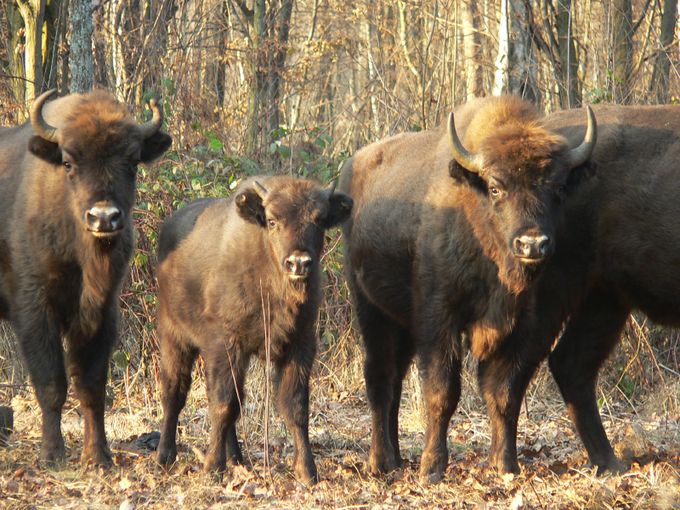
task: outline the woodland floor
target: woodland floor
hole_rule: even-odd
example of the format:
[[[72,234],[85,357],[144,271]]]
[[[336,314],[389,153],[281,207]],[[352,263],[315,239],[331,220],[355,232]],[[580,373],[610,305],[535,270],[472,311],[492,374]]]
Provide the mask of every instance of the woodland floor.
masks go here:
[[[621,475],[596,476],[568,419],[556,391],[544,381],[532,384],[520,422],[519,440],[521,475],[499,475],[486,466],[490,429],[479,398],[475,394],[462,401],[449,429],[450,463],[443,482],[425,487],[418,482],[417,469],[423,442],[423,419],[411,374],[402,403],[400,444],[405,468],[379,479],[367,475],[365,462],[370,439],[370,422],[361,387],[336,392],[322,379],[313,390],[310,433],[321,482],[310,488],[297,483],[289,469],[293,450],[278,417],[272,410],[267,435],[262,431],[266,410],[264,392],[253,391],[238,430],[248,467],[231,468],[219,481],[200,471],[207,435],[205,392],[198,382],[181,417],[178,462],[167,472],[155,464],[153,454],[136,440],[140,435],[159,428],[158,402],[153,392],[137,391],[133,399],[134,380],[113,389],[107,416],[107,430],[116,465],[108,471],[81,467],[78,461],[82,437],[82,419],[71,395],[64,414],[63,427],[69,453],[68,460],[56,468],[46,469],[38,464],[40,415],[31,391],[24,389],[12,399],[16,428],[7,447],[0,449],[0,507],[14,510],[50,508],[81,509],[288,508],[388,509],[427,508],[539,508],[543,509],[600,508],[680,509],[680,417],[675,406],[667,406],[669,391],[673,402],[680,387],[675,380],[670,388],[651,394],[645,403],[635,407],[606,398],[602,403],[605,426],[619,455],[632,466],[629,472]],[[269,466],[265,458],[265,437],[268,437]]]

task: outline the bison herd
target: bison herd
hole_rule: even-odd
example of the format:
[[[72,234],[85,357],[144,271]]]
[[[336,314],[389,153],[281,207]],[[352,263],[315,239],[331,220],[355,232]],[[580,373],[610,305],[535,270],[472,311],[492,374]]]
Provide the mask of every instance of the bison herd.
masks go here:
[[[680,189],[680,106],[601,106],[541,116],[532,104],[511,95],[472,101],[455,109],[444,124],[432,130],[396,135],[362,148],[343,166],[338,190],[302,178],[261,176],[243,181],[231,197],[194,201],[167,219],[159,235],[158,280],[163,422],[156,460],[163,465],[175,462],[178,416],[186,402],[194,362],[199,354],[204,359],[211,431],[204,466],[210,472],[244,461],[234,426],[240,414],[245,376],[252,355],[273,364],[279,411],[294,441],[294,474],[304,484],[319,480],[308,437],[309,378],[316,350],[315,324],[321,300],[321,257],[325,230],[342,223],[346,249],[346,274],[365,349],[364,376],[373,425],[368,470],[377,475],[401,466],[398,419],[403,379],[414,358],[419,369],[428,419],[419,474],[424,483],[441,480],[448,462],[447,429],[460,397],[461,358],[468,348],[478,361],[478,382],[491,423],[491,465],[502,472],[517,472],[517,421],[524,392],[538,365],[546,358],[592,463],[601,471],[626,469],[615,455],[603,427],[596,402],[597,371],[617,343],[630,311],[641,310],[659,324],[680,325],[680,206],[674,189]],[[162,109],[152,101],[152,120],[138,125],[124,106],[104,91],[68,96],[47,103],[52,90],[36,99],[27,124],[0,130],[0,316],[12,324],[42,412],[42,460],[53,464],[66,456],[60,418],[71,379],[84,416],[82,463],[104,465],[112,463],[104,429],[105,389],[110,356],[118,334],[118,297],[133,248],[132,213],[138,163],[148,163],[167,151],[172,141],[162,130]]]

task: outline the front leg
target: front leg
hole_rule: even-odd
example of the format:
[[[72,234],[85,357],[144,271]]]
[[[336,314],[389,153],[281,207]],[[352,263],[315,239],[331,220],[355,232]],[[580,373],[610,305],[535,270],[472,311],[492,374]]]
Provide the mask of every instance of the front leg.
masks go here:
[[[49,318],[49,312],[43,304],[47,298],[22,290],[33,288],[24,281],[17,296],[17,311],[13,320],[18,340],[19,348],[33,384],[42,414],[42,441],[40,458],[50,464],[65,459],[65,447],[60,425],[62,409],[66,399],[67,389],[67,382],[60,331],[54,321]]]
[[[310,332],[303,337],[291,340],[291,346],[284,359],[276,362],[276,378],[278,391],[277,400],[277,408],[294,440],[294,473],[299,480],[308,485],[316,484],[319,480],[308,436],[309,398],[309,378],[315,354],[316,344],[314,334]]]
[[[96,329],[94,334],[89,334],[81,328],[73,327],[67,336],[69,347],[68,352],[69,370],[74,382],[74,386],[84,415],[84,425],[83,448],[81,459],[83,465],[91,464],[101,466],[108,466],[112,464],[112,458],[107,443],[104,421],[106,382],[111,351],[117,340],[117,310],[111,297],[112,303],[108,304],[103,311],[100,325]]]

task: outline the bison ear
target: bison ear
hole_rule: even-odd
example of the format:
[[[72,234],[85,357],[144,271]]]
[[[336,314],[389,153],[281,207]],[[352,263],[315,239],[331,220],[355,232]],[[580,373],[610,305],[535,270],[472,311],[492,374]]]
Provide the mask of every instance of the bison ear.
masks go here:
[[[236,195],[235,200],[238,213],[244,220],[262,227],[266,226],[265,213],[261,197],[252,189],[248,189]]]
[[[39,136],[32,136],[29,141],[28,146],[29,151],[37,157],[52,164],[58,165],[62,163],[62,154],[58,144],[47,140]]]
[[[477,191],[485,195],[487,192],[487,184],[477,173],[469,171],[459,164],[454,160],[451,160],[449,166],[449,173],[451,177],[456,183],[468,185]]]
[[[159,131],[148,138],[144,139],[142,146],[140,161],[144,163],[148,163],[160,157],[170,146],[172,142],[172,138],[167,134]]]
[[[569,194],[576,190],[583,182],[585,182],[595,175],[596,171],[596,164],[589,159],[586,163],[572,169],[567,177],[566,186],[566,192]]]
[[[336,192],[329,197],[329,211],[323,223],[324,228],[330,228],[346,220],[349,216],[352,210],[353,204],[353,199],[344,193]]]

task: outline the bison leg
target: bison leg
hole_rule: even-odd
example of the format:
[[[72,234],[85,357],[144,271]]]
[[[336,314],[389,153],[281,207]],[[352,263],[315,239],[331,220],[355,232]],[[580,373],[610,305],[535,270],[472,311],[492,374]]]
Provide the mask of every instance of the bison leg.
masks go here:
[[[45,310],[35,310],[28,306],[19,311],[15,326],[20,349],[31,378],[42,413],[42,442],[40,458],[49,463],[57,462],[65,458],[65,447],[60,425],[62,408],[66,400],[67,388],[67,380],[60,334],[55,324],[49,321]],[[26,303],[36,303],[41,301],[32,296],[26,296]]]
[[[398,468],[400,464],[398,453],[398,417],[401,380],[413,358],[412,343],[403,333],[400,327],[365,299],[359,291],[354,294],[357,313],[365,349],[364,373],[366,384],[367,396],[372,418],[372,437],[368,465],[370,473],[374,475],[385,473]],[[404,344],[401,358],[397,351],[400,343]]]
[[[186,346],[181,342],[163,332],[160,341],[161,363],[161,370],[160,374],[162,390],[163,419],[159,444],[157,454],[157,461],[163,465],[169,465],[175,461],[177,452],[176,439],[178,417],[185,404],[191,385],[191,375],[194,362],[197,355],[196,349]]]
[[[448,463],[447,432],[450,420],[457,406],[461,392],[460,381],[460,359],[458,354],[460,351],[459,338],[452,334],[442,336],[433,343],[427,342],[421,345],[418,362],[427,413],[427,425],[424,450],[421,458],[420,475],[422,483],[433,483],[441,480]]]
[[[291,348],[284,359],[276,363],[277,408],[293,438],[295,451],[293,465],[296,478],[307,485],[313,485],[319,481],[316,467],[310,445],[308,432],[309,412],[309,378],[315,354],[316,341],[312,333],[299,342],[293,341]]]
[[[101,326],[95,335],[89,338],[83,338],[76,333],[69,333],[69,368],[74,381],[74,385],[84,416],[84,427],[83,448],[81,459],[83,465],[92,464],[100,466],[109,466],[112,462],[111,454],[107,444],[104,421],[106,384],[110,354],[117,337],[117,321],[115,310],[110,309],[103,314]]]
[[[537,343],[535,351],[523,356],[515,347],[511,336],[502,347],[485,359],[479,362],[478,373],[478,384],[486,405],[491,424],[491,443],[490,464],[500,472],[519,473],[520,469],[517,459],[517,448],[516,444],[517,426],[522,400],[528,385],[540,362],[547,356],[548,346],[542,347]]]
[[[587,450],[590,460],[598,469],[598,474],[607,471],[619,472],[627,470],[625,466],[617,459],[603,427],[596,400],[596,387],[598,371],[618,341],[630,311],[610,296],[603,293],[593,292],[584,303],[579,312],[573,315],[556,347],[549,357],[549,366],[564,398],[568,411]]]
[[[211,427],[209,444],[205,459],[204,470],[220,472],[225,470],[228,448],[232,455],[235,441],[238,449],[235,430],[235,424],[240,414],[243,395],[243,386],[248,359],[234,348],[226,353],[220,352],[203,353],[206,365],[207,390],[209,405],[209,414]],[[237,455],[241,456],[239,449]]]

